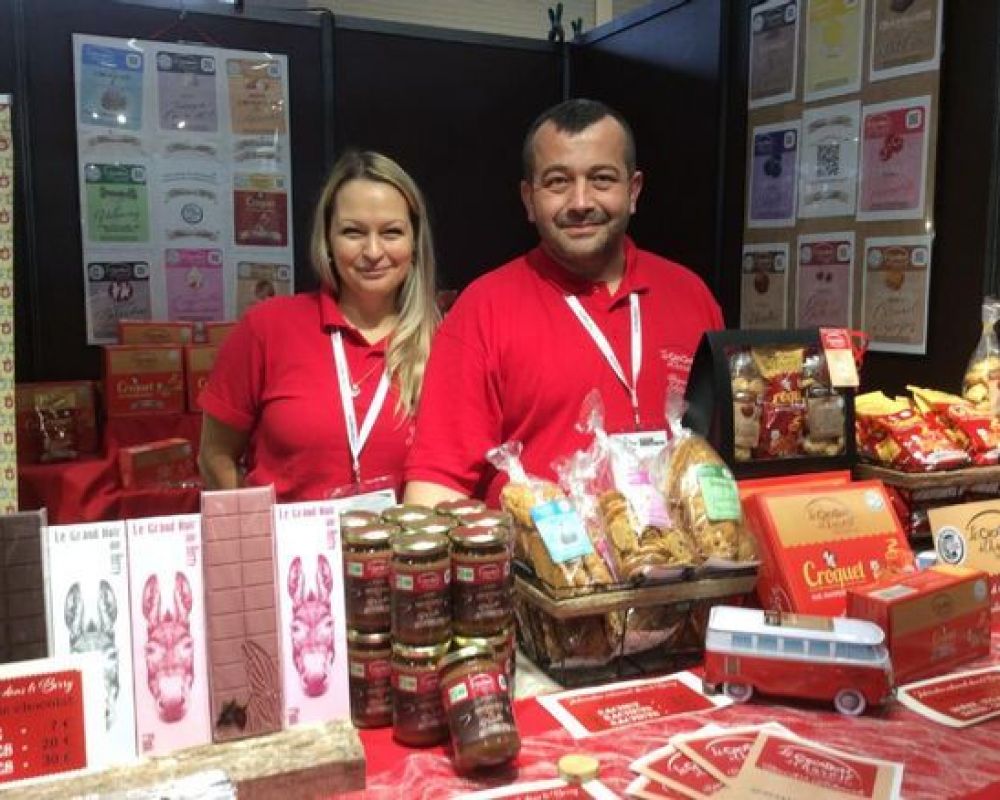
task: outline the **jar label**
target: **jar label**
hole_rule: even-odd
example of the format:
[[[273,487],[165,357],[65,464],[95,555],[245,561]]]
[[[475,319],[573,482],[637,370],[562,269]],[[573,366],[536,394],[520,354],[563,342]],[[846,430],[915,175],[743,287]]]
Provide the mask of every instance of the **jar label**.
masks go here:
[[[353,718],[362,724],[375,725],[391,725],[392,705],[392,694],[391,685],[387,675],[384,679],[361,679],[354,676],[352,663],[352,676],[349,682],[350,704]]]
[[[389,573],[389,558],[372,558],[366,559],[353,560],[345,559],[347,577],[372,580],[377,579],[385,579]]]
[[[349,660],[349,670],[350,676],[355,678],[374,681],[384,681],[388,684],[390,679],[391,671],[390,663],[388,659],[379,659],[375,660]]]
[[[379,627],[384,627],[387,622],[390,609],[390,588],[387,576],[379,578],[357,578],[349,575],[345,578],[346,612],[350,623],[355,626],[359,625],[359,620],[363,622],[378,623]]]
[[[440,683],[436,670],[425,673],[402,673],[395,669],[392,674],[391,682],[392,686],[396,691],[414,694],[436,693],[439,689]]]
[[[451,572],[450,565],[440,569],[435,569],[410,572],[394,572],[393,577],[393,586],[396,590],[413,593],[440,592],[450,585]]]
[[[452,607],[451,596],[446,586],[439,591],[433,592],[393,592],[391,598],[391,628],[394,636],[403,641],[431,638],[437,640],[448,637],[451,621]],[[427,637],[426,631],[441,631],[442,636]]]
[[[460,628],[462,623],[475,624],[489,623],[492,631],[506,627],[513,616],[510,583],[509,578],[493,583],[453,583],[453,613],[455,621]]]
[[[446,709],[450,709],[456,705],[471,700],[507,692],[508,688],[506,676],[498,669],[468,675],[446,687],[443,695]]]
[[[456,583],[471,584],[493,584],[504,580],[510,576],[510,560],[505,554],[496,560],[469,561],[453,556],[453,578]]]

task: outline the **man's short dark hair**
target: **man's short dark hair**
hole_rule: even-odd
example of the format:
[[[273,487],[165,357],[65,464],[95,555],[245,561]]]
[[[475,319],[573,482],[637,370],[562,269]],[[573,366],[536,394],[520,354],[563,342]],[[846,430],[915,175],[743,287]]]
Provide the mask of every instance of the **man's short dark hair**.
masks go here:
[[[524,179],[529,181],[533,178],[534,168],[534,138],[538,130],[548,122],[552,122],[557,131],[573,134],[579,133],[607,117],[613,118],[623,129],[625,136],[625,150],[624,157],[629,176],[636,171],[636,152],[634,136],[630,126],[623,116],[618,112],[600,101],[583,98],[577,98],[564,101],[550,108],[537,117],[528,129],[522,148],[522,163]]]

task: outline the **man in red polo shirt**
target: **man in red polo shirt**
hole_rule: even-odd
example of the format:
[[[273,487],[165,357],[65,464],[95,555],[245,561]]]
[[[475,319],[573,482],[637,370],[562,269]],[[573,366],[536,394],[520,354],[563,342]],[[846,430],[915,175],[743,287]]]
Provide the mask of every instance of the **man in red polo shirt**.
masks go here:
[[[663,430],[667,390],[683,391],[694,353],[704,330],[723,327],[720,308],[702,281],[685,267],[638,249],[625,233],[642,188],[643,176],[636,168],[634,140],[626,120],[599,101],[569,100],[543,113],[530,128],[524,143],[521,194],[529,219],[537,226],[541,246],[474,281],[460,296],[436,335],[423,385],[414,444],[405,465],[406,501],[433,505],[443,500],[477,495],[495,507],[505,479],[486,460],[487,450],[514,439],[523,443],[523,463],[527,473],[553,480],[552,462],[589,444],[589,437],[575,429],[584,397],[594,388],[600,391],[606,410],[606,429],[612,433]]]

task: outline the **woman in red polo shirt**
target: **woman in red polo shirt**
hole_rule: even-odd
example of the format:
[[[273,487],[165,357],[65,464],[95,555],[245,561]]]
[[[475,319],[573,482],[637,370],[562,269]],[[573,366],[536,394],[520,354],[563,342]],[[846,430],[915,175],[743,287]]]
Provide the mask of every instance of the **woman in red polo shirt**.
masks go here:
[[[221,489],[273,483],[280,501],[310,500],[387,485],[401,491],[403,461],[413,435],[413,418],[433,332],[439,319],[434,300],[434,254],[424,199],[414,181],[391,159],[373,152],[349,152],[338,161],[326,183],[315,212],[311,241],[311,261],[322,287],[317,291],[267,300],[251,307],[224,343],[200,401],[204,414],[199,462],[206,488]]]

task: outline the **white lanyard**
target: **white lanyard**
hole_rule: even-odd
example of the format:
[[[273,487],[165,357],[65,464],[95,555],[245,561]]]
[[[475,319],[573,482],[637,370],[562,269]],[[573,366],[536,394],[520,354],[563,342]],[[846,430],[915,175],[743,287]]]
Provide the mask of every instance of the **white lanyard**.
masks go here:
[[[365,445],[386,398],[390,383],[388,372],[384,371],[373,398],[359,430],[354,406],[351,382],[341,331],[337,331],[331,334],[331,339],[342,407],[347,429],[354,480],[360,483],[360,455]]]
[[[638,293],[631,291],[630,296],[630,320],[631,384],[627,379],[619,361],[606,337],[585,309],[578,298],[572,295],[566,295],[565,300],[593,340],[621,383],[625,386],[629,393],[637,431],[640,426],[640,417],[637,387],[641,369],[642,351],[641,313]]]

